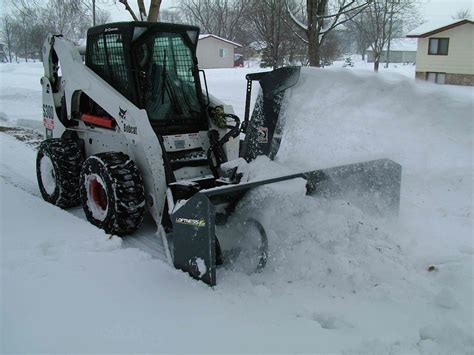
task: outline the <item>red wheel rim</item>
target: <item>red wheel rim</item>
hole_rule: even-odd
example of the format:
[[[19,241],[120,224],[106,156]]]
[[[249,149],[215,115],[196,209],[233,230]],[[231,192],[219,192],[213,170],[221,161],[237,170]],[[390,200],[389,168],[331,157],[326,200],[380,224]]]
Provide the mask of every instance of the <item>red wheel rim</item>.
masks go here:
[[[107,194],[101,183],[95,178],[94,178],[90,180],[90,189],[93,202],[104,211],[107,209],[108,202],[107,198]]]

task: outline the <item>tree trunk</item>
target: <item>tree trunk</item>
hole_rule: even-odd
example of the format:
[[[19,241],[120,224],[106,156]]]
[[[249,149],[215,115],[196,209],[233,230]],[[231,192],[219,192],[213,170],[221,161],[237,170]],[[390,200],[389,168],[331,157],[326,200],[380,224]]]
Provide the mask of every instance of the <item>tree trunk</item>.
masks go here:
[[[308,49],[309,65],[315,67],[320,67],[320,41],[319,37],[320,33],[320,29],[318,21],[318,15],[324,15],[326,11],[326,6],[327,2],[325,1],[320,2],[316,1],[307,0],[308,28],[307,27]]]
[[[320,67],[320,45],[318,40],[316,36],[316,40],[310,40],[309,43],[308,47],[309,65],[315,67]]]
[[[150,3],[150,4],[147,21],[150,22],[157,22],[159,14],[159,12],[162,0],[152,0]]]
[[[380,55],[375,55],[374,58],[374,72],[378,72],[379,71]]]
[[[7,35],[8,37],[7,38],[8,54],[8,58],[10,63],[12,63],[12,59],[11,42],[11,34],[9,33]]]

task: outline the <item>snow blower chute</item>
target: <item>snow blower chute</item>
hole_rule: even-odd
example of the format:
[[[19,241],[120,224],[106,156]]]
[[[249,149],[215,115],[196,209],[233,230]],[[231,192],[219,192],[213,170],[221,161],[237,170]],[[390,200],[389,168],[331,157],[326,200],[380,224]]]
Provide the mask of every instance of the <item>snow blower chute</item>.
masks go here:
[[[242,197],[255,187],[297,178],[307,180],[307,195],[352,198],[363,203],[363,209],[398,212],[400,190],[401,168],[396,162],[385,159],[246,182],[238,169],[259,156],[265,155],[273,159],[278,152],[283,130],[279,121],[280,111],[286,90],[299,82],[300,68],[290,67],[263,73],[248,74],[245,117],[242,123],[229,106],[208,95],[204,72],[198,69],[196,51],[199,29],[193,26],[159,23],[130,22],[101,25],[89,29],[84,64],[77,49],[61,36],[49,36],[43,48],[45,73],[41,80],[43,91],[43,117],[47,139],[41,144],[37,158],[38,185],[45,200],[63,208],[82,204],[88,221],[109,233],[123,236],[137,231],[147,210],[158,225],[157,237],[169,263],[212,286],[216,284],[216,269],[225,256],[216,233],[216,225],[225,224]],[[255,269],[262,269],[265,265],[269,246],[264,227],[256,220],[248,220],[255,232]],[[253,80],[260,83],[261,90],[250,118],[250,100]]]

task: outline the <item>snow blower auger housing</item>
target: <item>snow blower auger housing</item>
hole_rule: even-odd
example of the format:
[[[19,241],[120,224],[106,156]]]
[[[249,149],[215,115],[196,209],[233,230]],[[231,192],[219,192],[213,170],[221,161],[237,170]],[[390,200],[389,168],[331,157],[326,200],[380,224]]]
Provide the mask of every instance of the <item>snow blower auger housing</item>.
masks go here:
[[[237,170],[260,155],[276,156],[282,135],[279,113],[286,89],[298,83],[300,68],[284,68],[268,72],[247,75],[247,96],[245,117],[242,123],[231,107],[208,95],[204,71],[199,71],[196,53],[199,31],[198,27],[162,23],[124,22],[93,27],[88,30],[85,64],[78,49],[61,36],[49,35],[43,47],[44,75],[41,79],[46,140],[40,146],[37,158],[37,172],[39,188],[45,200],[63,208],[81,204],[89,221],[109,233],[122,236],[133,233],[140,225],[147,210],[158,226],[156,237],[169,263],[210,285],[216,285],[216,265],[221,263],[224,253],[221,249],[215,225],[224,224],[240,200],[249,190],[262,185],[297,178],[306,179],[308,195],[336,196],[351,191],[368,202],[368,208],[387,208],[396,212],[399,205],[401,166],[386,159],[247,182]],[[257,220],[248,220],[257,232],[256,270],[265,266],[268,244],[264,227]],[[253,81],[259,81],[262,89],[250,118],[250,100]]]

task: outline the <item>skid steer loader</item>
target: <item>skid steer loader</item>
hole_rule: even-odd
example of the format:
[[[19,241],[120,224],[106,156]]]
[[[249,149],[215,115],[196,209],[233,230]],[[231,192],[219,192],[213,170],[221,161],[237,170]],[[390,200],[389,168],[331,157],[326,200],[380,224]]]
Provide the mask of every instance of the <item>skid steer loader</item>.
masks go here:
[[[286,90],[298,82],[300,71],[295,67],[282,68],[274,71],[247,75],[247,90],[245,116],[242,122],[233,112],[232,108],[209,95],[204,72],[199,70],[196,55],[199,27],[162,23],[122,22],[89,28],[84,59],[74,45],[59,35],[49,35],[43,47],[44,75],[41,79],[43,103],[43,119],[46,139],[40,145],[36,163],[39,188],[45,200],[62,208],[82,205],[88,221],[109,233],[121,236],[133,233],[140,225],[147,210],[158,226],[156,237],[164,249],[169,263],[212,286],[216,284],[216,265],[222,263],[223,256],[215,226],[224,224],[242,197],[255,187],[297,178],[306,179],[308,195],[336,196],[355,186],[358,195],[394,211],[398,211],[400,190],[401,166],[386,159],[246,182],[241,168],[260,155],[276,156],[282,135],[279,114]],[[265,228],[256,220],[241,221],[253,229],[256,263],[256,270],[264,267],[267,259],[268,245]],[[249,109],[253,81],[258,81],[261,88],[252,116]]]

